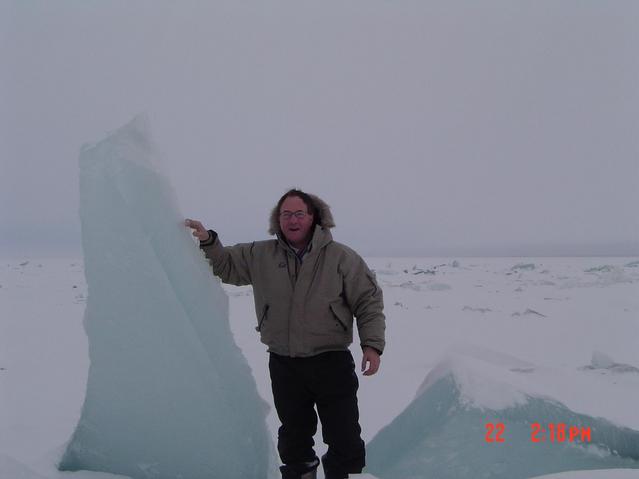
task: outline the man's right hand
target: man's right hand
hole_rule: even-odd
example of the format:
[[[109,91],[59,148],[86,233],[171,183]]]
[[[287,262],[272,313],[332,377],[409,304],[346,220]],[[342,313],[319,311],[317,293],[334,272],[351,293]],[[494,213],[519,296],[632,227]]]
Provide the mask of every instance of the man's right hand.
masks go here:
[[[209,234],[208,230],[204,227],[200,221],[189,219],[185,219],[185,225],[193,230],[192,234],[201,241],[205,241],[209,239]]]

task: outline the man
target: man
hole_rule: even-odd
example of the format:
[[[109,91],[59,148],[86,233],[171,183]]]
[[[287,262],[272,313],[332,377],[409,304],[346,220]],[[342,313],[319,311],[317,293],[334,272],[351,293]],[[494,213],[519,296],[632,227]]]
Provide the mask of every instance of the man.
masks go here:
[[[359,255],[347,246],[333,241],[330,231],[334,224],[329,206],[317,196],[293,189],[283,195],[271,213],[269,233],[276,235],[276,239],[224,247],[213,230],[207,231],[200,222],[187,219],[186,224],[197,238],[215,274],[224,282],[237,285],[253,285],[258,330],[270,353],[269,364],[275,406],[281,423],[278,434],[278,451],[283,464],[280,468],[283,479],[313,479],[320,462],[313,449],[317,421],[316,406],[322,425],[323,440],[329,447],[322,459],[326,479],[344,479],[351,473],[360,473],[365,464],[365,451],[361,435],[357,397],[358,383],[353,358],[347,347],[352,343],[353,319],[355,315],[363,355],[361,367],[365,377],[377,373],[385,343],[385,322],[382,293],[373,274]]]

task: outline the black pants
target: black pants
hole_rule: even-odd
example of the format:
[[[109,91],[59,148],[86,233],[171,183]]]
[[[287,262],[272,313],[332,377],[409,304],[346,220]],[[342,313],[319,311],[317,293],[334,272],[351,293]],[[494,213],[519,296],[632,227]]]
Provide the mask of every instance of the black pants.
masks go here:
[[[360,473],[365,464],[365,450],[361,435],[357,399],[358,381],[355,371],[354,361],[350,351],[331,351],[307,358],[293,358],[270,353],[269,366],[275,405],[281,424],[278,435],[278,450],[283,464],[292,466],[316,460],[313,437],[317,429],[317,415],[314,408],[316,406],[322,426],[323,442],[328,445],[328,452],[323,459],[325,474],[343,478],[349,473]]]

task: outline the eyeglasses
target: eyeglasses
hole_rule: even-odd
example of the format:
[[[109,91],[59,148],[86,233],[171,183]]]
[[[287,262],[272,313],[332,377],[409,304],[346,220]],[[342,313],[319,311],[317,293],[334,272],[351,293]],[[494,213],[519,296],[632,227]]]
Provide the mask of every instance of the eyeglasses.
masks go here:
[[[294,216],[295,218],[300,220],[305,218],[306,216],[310,214],[300,210],[294,212],[286,211],[280,213],[280,218],[284,220],[289,220]]]

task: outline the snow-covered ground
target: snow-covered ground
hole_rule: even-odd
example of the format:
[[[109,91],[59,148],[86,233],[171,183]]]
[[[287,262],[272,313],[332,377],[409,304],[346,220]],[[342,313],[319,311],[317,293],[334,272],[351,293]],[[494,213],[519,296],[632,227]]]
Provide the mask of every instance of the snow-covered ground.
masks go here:
[[[368,442],[411,403],[429,371],[452,351],[477,351],[510,355],[531,365],[520,386],[536,394],[558,399],[573,411],[604,419],[639,431],[639,260],[630,258],[368,258],[384,291],[387,320],[387,346],[378,375],[360,378],[360,405],[364,439]],[[54,466],[79,419],[85,391],[88,367],[87,339],[82,324],[87,291],[81,258],[61,259],[28,258],[0,261],[0,479],[22,479],[72,477],[82,479],[113,478],[118,476],[87,472],[59,473]],[[272,405],[265,350],[254,329],[252,288],[224,286],[230,297],[232,332],[250,364],[261,396]],[[639,470],[564,473],[545,477],[559,479],[639,478]],[[266,419],[275,438],[277,419],[273,409]],[[482,391],[488,401],[500,393]],[[352,347],[357,360],[360,356],[358,347]]]

